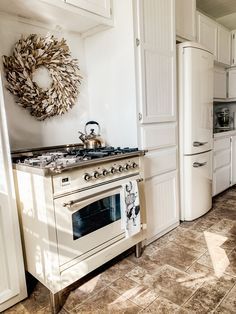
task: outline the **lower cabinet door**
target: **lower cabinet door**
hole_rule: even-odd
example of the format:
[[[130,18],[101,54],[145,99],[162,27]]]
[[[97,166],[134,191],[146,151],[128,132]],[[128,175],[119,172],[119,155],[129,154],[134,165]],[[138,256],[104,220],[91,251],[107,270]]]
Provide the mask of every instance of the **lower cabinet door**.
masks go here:
[[[230,165],[226,165],[228,166],[225,166],[216,170],[213,175],[213,196],[214,196],[225,190],[230,187],[231,170],[231,166]]]
[[[179,206],[178,191],[178,187],[177,171],[172,172],[150,178],[146,180],[145,189],[146,204],[147,226],[147,244],[153,241],[176,226],[179,222]]]

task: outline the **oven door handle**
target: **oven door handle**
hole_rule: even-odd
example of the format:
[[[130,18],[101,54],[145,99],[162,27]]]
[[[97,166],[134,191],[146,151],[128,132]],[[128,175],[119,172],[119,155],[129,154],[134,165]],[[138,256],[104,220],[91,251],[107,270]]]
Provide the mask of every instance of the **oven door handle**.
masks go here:
[[[120,190],[121,186],[117,186],[116,188],[112,188],[105,191],[107,192],[105,193],[98,192],[93,194],[92,195],[83,197],[73,200],[63,203],[62,207],[68,207],[66,208],[71,209],[73,206],[74,205],[87,200],[95,198],[99,196],[103,197],[107,197],[112,194],[109,192],[116,191],[118,192]]]

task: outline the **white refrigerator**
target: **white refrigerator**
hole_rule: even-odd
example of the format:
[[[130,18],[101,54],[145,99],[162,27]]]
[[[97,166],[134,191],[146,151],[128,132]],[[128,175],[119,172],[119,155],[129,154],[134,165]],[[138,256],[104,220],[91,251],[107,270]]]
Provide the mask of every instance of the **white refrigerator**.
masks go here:
[[[178,94],[179,116],[179,142],[180,180],[181,220],[191,221],[205,214],[212,206],[212,159],[213,137],[213,68],[214,66],[213,55],[202,46],[196,43],[186,42],[181,44],[177,45],[178,71]]]

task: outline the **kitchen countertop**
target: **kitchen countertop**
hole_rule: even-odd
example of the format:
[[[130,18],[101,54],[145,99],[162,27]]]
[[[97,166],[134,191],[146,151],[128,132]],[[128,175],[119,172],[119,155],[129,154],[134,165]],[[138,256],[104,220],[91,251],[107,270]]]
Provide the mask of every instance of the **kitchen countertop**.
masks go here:
[[[216,133],[213,134],[213,138],[219,138],[228,137],[234,135],[236,135],[236,129],[228,131],[227,131]]]

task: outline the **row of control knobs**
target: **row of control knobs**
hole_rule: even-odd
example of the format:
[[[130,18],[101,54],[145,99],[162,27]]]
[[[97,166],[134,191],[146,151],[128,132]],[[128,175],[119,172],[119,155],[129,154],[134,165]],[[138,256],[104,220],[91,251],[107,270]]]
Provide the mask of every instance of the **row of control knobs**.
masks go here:
[[[128,164],[128,163],[123,166],[122,165],[118,165],[118,167],[111,167],[108,171],[107,169],[103,169],[101,172],[95,171],[91,174],[87,173],[85,173],[83,177],[85,181],[88,181],[94,178],[97,179],[101,177],[105,177],[110,174],[121,173],[125,171],[127,171],[131,169],[134,169],[138,167],[138,164],[134,162],[130,164]]]

